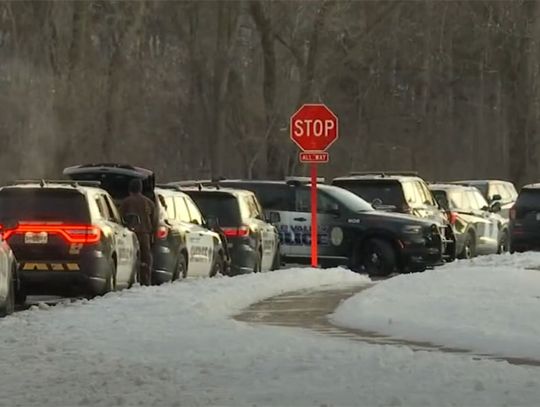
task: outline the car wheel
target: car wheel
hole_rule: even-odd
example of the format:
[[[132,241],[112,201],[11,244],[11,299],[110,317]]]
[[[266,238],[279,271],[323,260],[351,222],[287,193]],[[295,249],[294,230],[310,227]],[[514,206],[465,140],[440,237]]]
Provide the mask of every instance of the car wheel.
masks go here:
[[[255,263],[253,271],[255,273],[260,273],[262,270],[262,256],[260,252],[257,252],[255,260]]]
[[[474,257],[475,257],[475,238],[473,233],[469,232],[470,233],[467,233],[462,251],[459,257],[462,259],[470,259]]]
[[[223,254],[219,253],[210,273],[210,277],[214,277],[219,274],[223,275],[225,274],[224,269],[224,263]]]
[[[128,288],[132,288],[132,286],[138,283],[139,283],[138,278],[140,267],[140,255],[141,254],[137,253],[137,257],[134,266],[128,287]]]
[[[177,264],[175,274],[173,277],[173,281],[178,279],[181,278],[185,279],[187,276],[188,270],[185,255],[182,253],[180,253],[177,260]]]
[[[103,294],[117,290],[116,289],[116,265],[115,260],[111,258],[109,261],[109,268],[110,272],[107,277],[106,284]]]
[[[498,250],[497,254],[501,254],[509,251],[509,236],[508,231],[505,231],[502,236],[500,241],[499,242]]]
[[[397,262],[395,250],[389,242],[381,239],[369,239],[362,245],[360,257],[360,263],[361,267],[368,275],[377,276],[387,276],[394,272],[396,268]]]

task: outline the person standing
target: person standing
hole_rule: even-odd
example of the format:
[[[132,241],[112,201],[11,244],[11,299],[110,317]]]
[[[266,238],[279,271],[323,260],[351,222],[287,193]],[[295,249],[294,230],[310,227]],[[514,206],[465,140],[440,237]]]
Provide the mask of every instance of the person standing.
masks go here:
[[[137,215],[140,219],[140,223],[134,226],[132,230],[135,232],[139,241],[141,262],[139,273],[139,280],[142,285],[151,285],[151,275],[153,259],[152,254],[152,243],[158,227],[158,219],[156,205],[148,198],[142,194],[142,181],[139,179],[132,179],[129,185],[129,196],[122,201],[121,208],[122,216],[128,220],[130,216]]]

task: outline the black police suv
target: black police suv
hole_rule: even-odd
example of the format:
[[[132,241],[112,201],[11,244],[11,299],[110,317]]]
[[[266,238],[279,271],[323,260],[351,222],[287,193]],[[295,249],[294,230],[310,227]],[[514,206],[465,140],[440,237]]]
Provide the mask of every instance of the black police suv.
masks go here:
[[[457,243],[457,252],[459,258],[471,258],[477,255],[501,253],[508,250],[509,237],[508,222],[499,215],[501,208],[499,201],[488,204],[477,188],[448,184],[431,184],[430,189],[442,208],[446,210],[449,221],[453,225]]]
[[[197,219],[196,206],[190,210],[194,214],[186,217],[184,207],[193,203],[189,198],[180,192],[164,188],[156,189],[155,176],[151,170],[129,165],[104,163],[82,165],[66,168],[63,174],[74,180],[86,180],[99,181],[101,186],[111,194],[118,205],[129,195],[129,184],[132,179],[141,179],[143,186],[143,194],[154,202],[159,213],[159,226],[153,239],[152,249],[153,255],[152,284],[160,284],[178,279],[189,275],[210,276],[226,272],[227,265],[226,256],[222,255],[225,251],[218,235],[216,243],[216,234],[204,228],[202,224],[195,225],[193,221]]]
[[[15,305],[15,298],[19,289],[18,268],[17,262],[11,249],[3,237],[8,231],[17,228],[17,223],[8,224],[11,222],[3,222],[0,226],[0,317],[2,317],[10,314],[14,311]]]
[[[501,210],[500,215],[507,219],[509,219],[510,210],[514,205],[518,195],[515,187],[511,182],[499,180],[463,180],[461,181],[453,181],[450,183],[475,187],[479,190],[488,203],[491,204],[496,201],[500,202]]]
[[[27,181],[0,188],[0,217],[18,222],[18,227],[3,232],[3,237],[10,245],[20,265],[19,273],[20,283],[19,302],[23,302],[26,294],[65,295],[75,295],[96,296],[116,289],[129,287],[136,281],[138,269],[139,247],[136,236],[123,222],[109,194],[102,189],[78,184],[74,182],[52,181]]]
[[[200,187],[183,187],[182,190],[192,198],[210,223],[218,223],[219,227],[227,239],[231,259],[230,274],[233,275],[272,270],[278,269],[281,265],[278,232],[271,224],[265,222],[261,207],[255,195],[249,191],[224,188]]]
[[[456,254],[456,243],[453,228],[449,224],[443,211],[438,205],[430,191],[426,182],[414,172],[356,172],[348,176],[335,178],[331,184],[349,190],[371,204],[375,209],[412,215],[435,222],[440,225],[444,246],[443,256],[445,261],[454,261]]]
[[[525,185],[520,191],[514,207],[510,211],[510,252],[521,252],[540,249],[540,183]]]
[[[322,266],[346,265],[354,270],[382,276],[395,272],[420,271],[430,267],[442,264],[443,242],[440,225],[433,221],[412,216],[375,210],[371,205],[356,195],[342,188],[318,184],[318,231],[319,259]],[[256,194],[266,212],[266,216],[278,228],[281,244],[281,254],[286,262],[308,264],[310,260],[311,228],[311,214],[310,185],[300,180],[291,179],[287,181],[220,180],[219,185],[228,188],[240,188],[252,191]]]

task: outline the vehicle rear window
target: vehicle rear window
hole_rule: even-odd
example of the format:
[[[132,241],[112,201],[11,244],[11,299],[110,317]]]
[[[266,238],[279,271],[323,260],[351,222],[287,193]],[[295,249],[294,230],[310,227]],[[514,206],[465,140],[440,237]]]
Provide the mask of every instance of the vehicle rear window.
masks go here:
[[[88,223],[90,219],[89,211],[85,196],[76,190],[56,189],[18,188],[0,190],[0,219],[5,220],[30,221],[60,221],[65,222]]]
[[[520,193],[516,202],[516,206],[522,208],[527,208],[540,209],[540,190],[532,189],[524,189]]]
[[[348,190],[353,193],[359,196],[369,203],[372,203],[379,198],[383,205],[392,205],[400,208],[404,204],[404,199],[401,185],[397,182],[362,181],[360,182],[356,180],[352,181],[341,180],[339,181],[334,181],[332,184]]]
[[[237,226],[241,224],[241,215],[237,199],[231,195],[223,193],[188,192],[188,193],[202,212],[206,218],[214,217],[218,219],[220,226]]]

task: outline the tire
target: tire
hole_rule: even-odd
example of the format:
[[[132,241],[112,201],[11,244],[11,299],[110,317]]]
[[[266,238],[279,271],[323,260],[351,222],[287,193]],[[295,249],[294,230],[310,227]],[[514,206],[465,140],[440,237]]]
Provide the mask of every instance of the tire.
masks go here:
[[[213,265],[209,275],[210,277],[214,277],[219,274],[224,275],[225,273],[225,264],[222,253],[218,253],[217,259]]]
[[[109,264],[110,272],[107,277],[106,284],[102,294],[103,295],[110,292],[116,291],[116,263],[115,261],[112,257],[109,261]]]
[[[510,239],[509,235],[508,230],[505,230],[499,242],[497,254],[501,254],[509,251]]]
[[[181,252],[178,257],[177,262],[176,269],[174,273],[172,281],[174,281],[181,278],[183,279],[187,278],[188,270],[186,258],[183,252]]]
[[[138,277],[140,266],[140,255],[141,254],[137,253],[137,259],[134,265],[134,269],[132,272],[132,273],[128,286],[128,288],[132,288],[134,284],[138,283]]]
[[[474,257],[475,257],[476,253],[475,248],[475,237],[473,233],[472,232],[468,232],[466,236],[463,248],[459,256],[460,259],[470,259]]]
[[[280,247],[278,246],[276,250],[276,253],[274,257],[273,263],[271,269],[272,271],[279,270],[281,267],[281,260]]]
[[[389,275],[395,271],[397,264],[397,258],[396,253],[390,242],[377,238],[370,238],[361,245],[360,251],[359,262],[362,269],[370,276],[384,277]]]
[[[257,251],[253,273],[260,273],[262,270],[262,256],[260,252],[258,251]]]
[[[9,275],[8,289],[8,293],[6,298],[5,303],[0,309],[0,317],[4,317],[13,313],[15,309],[15,281],[14,277],[15,275],[13,270]]]

